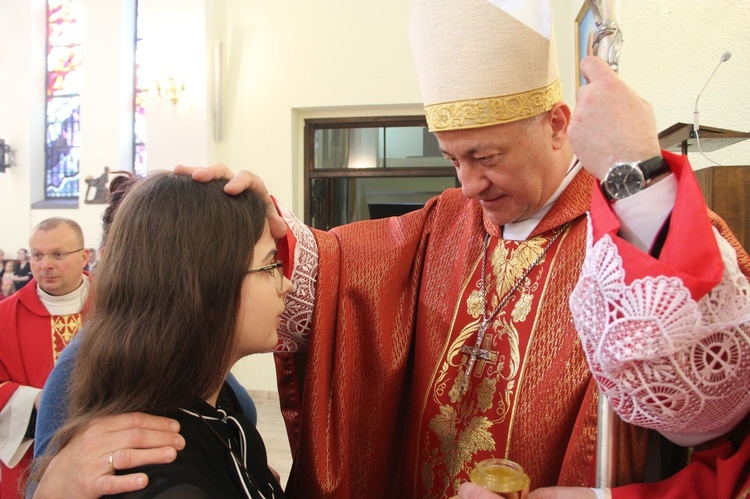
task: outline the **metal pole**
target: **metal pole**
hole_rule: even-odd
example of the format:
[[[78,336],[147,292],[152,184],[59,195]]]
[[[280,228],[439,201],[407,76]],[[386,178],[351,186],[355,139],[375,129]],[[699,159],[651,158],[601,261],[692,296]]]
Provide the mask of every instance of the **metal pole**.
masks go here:
[[[619,69],[619,57],[623,41],[622,34],[618,21],[619,17],[619,0],[587,0],[595,20],[596,28],[594,35],[593,44],[594,54],[605,59],[616,73]]]
[[[597,413],[597,442],[595,488],[609,488],[616,485],[615,480],[617,469],[617,417],[604,394],[599,390]]]
[[[617,417],[601,389],[599,391],[597,417],[597,443],[595,488],[608,488],[616,485],[615,480],[617,472]],[[596,55],[605,59],[614,71],[618,73],[620,51],[623,41],[618,21],[619,17],[619,0],[587,0],[595,20],[596,28],[594,35],[593,48]]]

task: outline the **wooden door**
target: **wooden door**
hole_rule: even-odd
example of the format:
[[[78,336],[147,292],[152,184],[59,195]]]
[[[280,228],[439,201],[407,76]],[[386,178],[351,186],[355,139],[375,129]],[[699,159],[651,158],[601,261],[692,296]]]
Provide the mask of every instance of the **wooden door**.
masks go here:
[[[750,242],[750,164],[740,166],[723,166],[704,168],[695,172],[709,208],[722,217],[727,223],[744,248],[748,249]]]

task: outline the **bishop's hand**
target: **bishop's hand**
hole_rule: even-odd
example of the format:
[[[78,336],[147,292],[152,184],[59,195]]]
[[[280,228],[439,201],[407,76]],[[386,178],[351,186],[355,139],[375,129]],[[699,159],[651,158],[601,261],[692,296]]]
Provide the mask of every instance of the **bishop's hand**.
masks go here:
[[[656,122],[652,106],[625,84],[603,59],[593,56],[588,56],[580,64],[581,73],[588,83],[579,87],[576,94],[576,106],[568,129],[568,133],[574,152],[585,168],[598,179],[602,179],[610,168],[617,162],[643,161],[661,155],[656,128]]]
[[[235,195],[249,189],[261,194],[267,206],[267,216],[272,236],[277,239],[283,238],[286,234],[287,226],[283,219],[278,213],[274,204],[262,179],[254,173],[244,170],[235,173],[223,164],[214,164],[207,167],[191,167],[183,165],[179,165],[174,168],[174,173],[182,175],[191,175],[196,182],[208,182],[214,179],[225,179],[230,180],[223,189],[227,194]]]

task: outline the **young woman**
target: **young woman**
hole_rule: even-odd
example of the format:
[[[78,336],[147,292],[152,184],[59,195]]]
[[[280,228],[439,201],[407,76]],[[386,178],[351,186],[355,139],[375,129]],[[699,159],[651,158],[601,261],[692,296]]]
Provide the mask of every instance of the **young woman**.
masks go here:
[[[187,177],[160,172],[138,182],[119,206],[107,238],[107,248],[97,269],[94,312],[87,318],[86,330],[71,384],[71,418],[51,442],[47,456],[53,455],[97,416],[138,411],[177,418],[187,444],[174,463],[141,468],[149,477],[148,488],[122,496],[130,498],[284,497],[281,487],[268,468],[265,449],[259,434],[239,410],[237,399],[223,381],[234,363],[246,355],[272,349],[277,341],[278,319],[284,308],[283,299],[291,287],[276,259],[276,248],[265,219],[265,206],[260,197],[248,191],[237,196],[226,196],[222,180],[200,185]],[[46,463],[42,461],[38,469],[42,474]]]

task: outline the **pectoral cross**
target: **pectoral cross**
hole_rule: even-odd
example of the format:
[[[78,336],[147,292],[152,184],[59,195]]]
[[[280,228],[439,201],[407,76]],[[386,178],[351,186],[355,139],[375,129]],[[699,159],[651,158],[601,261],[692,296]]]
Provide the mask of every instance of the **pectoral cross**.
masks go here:
[[[467,354],[469,357],[462,381],[459,387],[459,396],[463,396],[468,388],[470,378],[477,360],[480,360],[480,373],[482,372],[484,364],[488,361],[494,361],[497,357],[497,353],[489,350],[489,342],[486,342],[483,350],[482,345],[487,328],[489,324],[489,320],[485,319],[482,323],[480,327],[476,342],[474,348],[464,344],[460,349],[461,352]]]
[[[569,223],[565,223],[549,240],[537,257],[526,269],[520,277],[495,307],[489,315],[486,314],[486,278],[485,271],[487,267],[487,251],[490,237],[489,233],[485,235],[481,274],[482,318],[474,348],[465,345],[460,348],[461,352],[467,354],[469,358],[459,390],[458,396],[462,397],[466,392],[474,366],[479,358],[482,370],[486,361],[496,361],[496,352],[490,352],[488,343],[482,347],[485,334],[488,327],[499,313],[508,303],[511,297],[526,279],[533,268],[542,261],[544,256],[554,243],[566,230]]]

